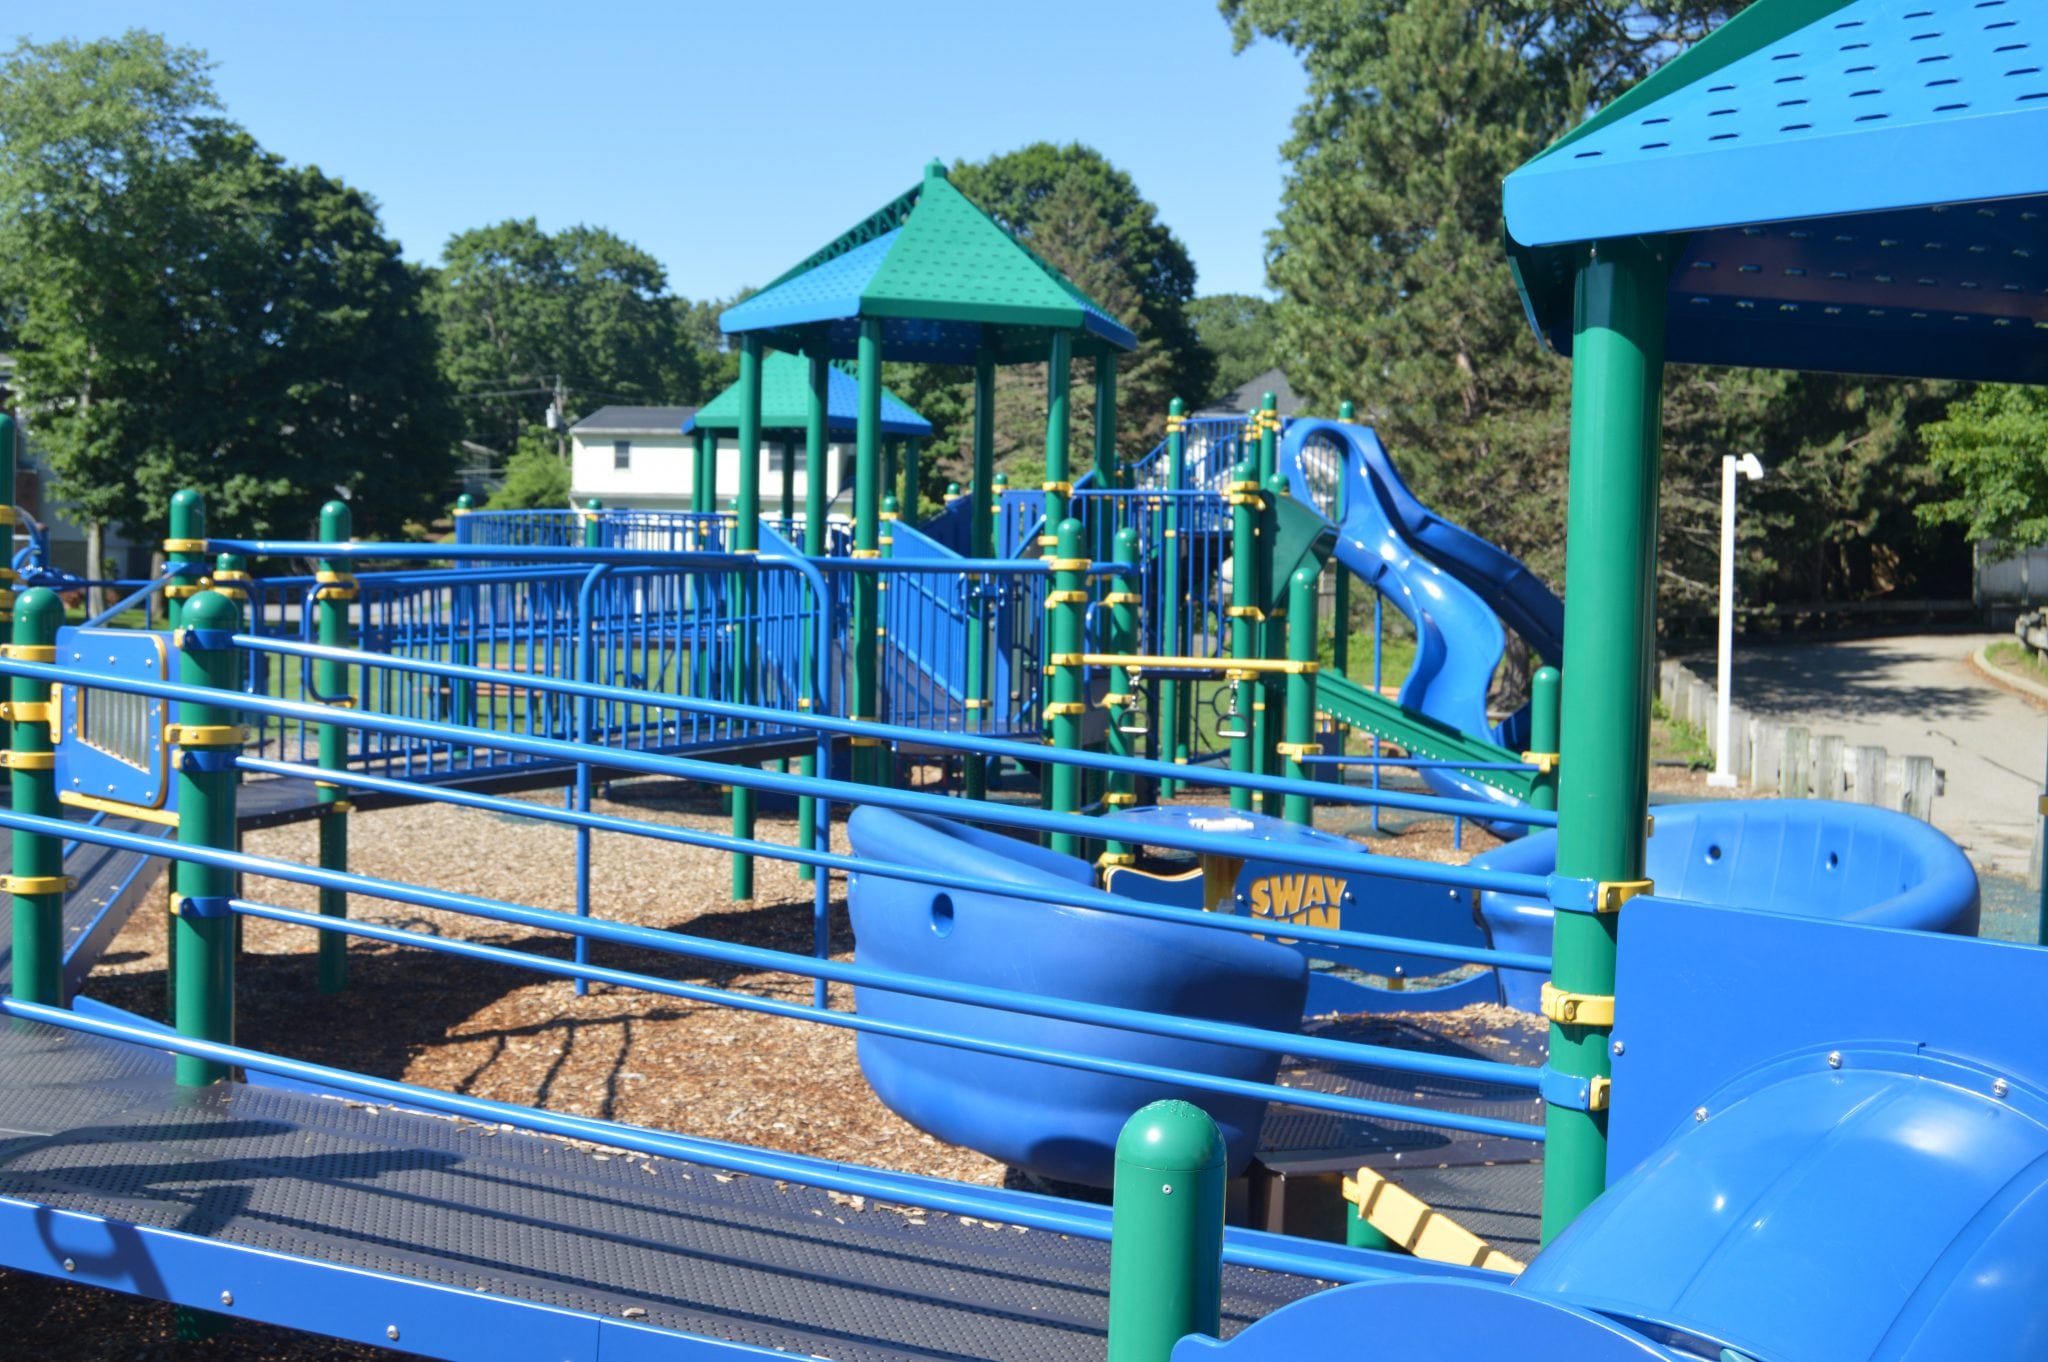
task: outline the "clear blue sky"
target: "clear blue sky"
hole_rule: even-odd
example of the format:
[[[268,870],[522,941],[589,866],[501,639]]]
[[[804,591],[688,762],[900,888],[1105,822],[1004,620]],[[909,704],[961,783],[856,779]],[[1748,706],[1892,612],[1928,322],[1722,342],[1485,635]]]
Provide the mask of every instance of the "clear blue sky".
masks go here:
[[[6,6],[0,38],[95,37],[142,26],[209,53],[228,113],[275,153],[318,166],[373,194],[409,258],[432,261],[453,231],[528,215],[550,230],[582,221],[611,229],[659,258],[675,291],[697,299],[764,282],[914,181],[926,159],[977,159],[1038,140],[1089,142],[1129,173],[1194,255],[1202,293],[1263,291],[1263,246],[1283,181],[1278,151],[1305,83],[1293,54],[1266,42],[1233,57],[1228,30],[1209,0],[932,0],[567,3],[340,0],[27,0]]]

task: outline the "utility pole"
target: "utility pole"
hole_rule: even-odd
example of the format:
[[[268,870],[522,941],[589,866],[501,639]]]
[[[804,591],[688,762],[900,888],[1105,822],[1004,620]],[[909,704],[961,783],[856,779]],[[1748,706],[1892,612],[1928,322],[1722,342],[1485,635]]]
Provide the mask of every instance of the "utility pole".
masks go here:
[[[544,422],[547,428],[556,434],[558,461],[567,462],[566,433],[567,429],[566,414],[566,392],[561,375],[557,373],[553,380],[550,403],[544,414]]]

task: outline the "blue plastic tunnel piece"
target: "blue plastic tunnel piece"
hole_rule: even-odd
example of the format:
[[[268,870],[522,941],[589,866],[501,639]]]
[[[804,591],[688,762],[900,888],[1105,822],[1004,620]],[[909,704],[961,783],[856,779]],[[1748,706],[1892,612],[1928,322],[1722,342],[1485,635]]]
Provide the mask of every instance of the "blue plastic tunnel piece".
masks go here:
[[[858,856],[987,877],[1016,887],[1014,893],[947,891],[866,872],[852,877],[848,899],[860,962],[962,982],[1289,1032],[1297,1029],[1307,985],[1305,957],[1273,942],[1041,901],[1045,890],[1093,883],[1087,862],[957,822],[862,807],[848,819],[849,840]],[[1191,1100],[1210,1113],[1225,1136],[1231,1173],[1240,1173],[1252,1154],[1266,1102],[890,1037],[863,1035],[857,1048],[864,1073],[882,1102],[923,1130],[1044,1178],[1093,1186],[1110,1185],[1115,1142],[1131,1112],[1162,1097]],[[1272,1082],[1279,1062],[1273,1054],[862,988],[855,995],[863,1016],[1047,1049],[1082,1053],[1258,1082]]]

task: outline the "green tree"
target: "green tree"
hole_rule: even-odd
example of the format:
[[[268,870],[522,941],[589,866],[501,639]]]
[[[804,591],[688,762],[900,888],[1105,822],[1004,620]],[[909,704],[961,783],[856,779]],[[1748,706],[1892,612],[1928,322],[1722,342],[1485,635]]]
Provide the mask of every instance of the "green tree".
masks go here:
[[[570,475],[568,466],[546,443],[529,438],[507,461],[502,482],[486,501],[486,509],[497,510],[530,509],[563,509],[569,505]]]
[[[1289,369],[1281,342],[1277,306],[1273,301],[1246,294],[1219,294],[1194,298],[1187,306],[1187,316],[1199,342],[1215,356],[1215,373],[1209,393],[1187,395],[1198,403],[1234,390],[1273,368]]]
[[[442,337],[442,371],[463,402],[467,440],[505,456],[518,447],[523,432],[540,426],[558,388],[564,393],[555,437],[562,450],[568,424],[604,404],[665,404],[699,392],[702,376],[695,349],[680,339],[675,300],[666,293],[666,275],[652,256],[604,229],[579,225],[551,235],[526,218],[459,233],[444,248],[434,300]]]
[[[134,31],[119,39],[18,45],[0,64],[0,290],[13,301],[21,376],[36,445],[87,522],[92,562],[101,525],[154,528],[173,489],[193,485],[207,494],[216,524],[251,533],[298,532],[336,491],[357,497],[357,524],[367,533],[392,532],[445,497],[451,432],[445,391],[433,376],[434,330],[421,304],[422,281],[382,233],[370,199],[315,170],[288,167],[219,115],[203,55]]]
[[[1946,417],[1923,428],[1932,466],[1953,483],[1955,496],[1922,504],[1918,513],[1929,523],[1961,525],[1969,538],[1994,540],[2012,551],[2048,544],[2048,388],[1986,384],[1948,407]]]

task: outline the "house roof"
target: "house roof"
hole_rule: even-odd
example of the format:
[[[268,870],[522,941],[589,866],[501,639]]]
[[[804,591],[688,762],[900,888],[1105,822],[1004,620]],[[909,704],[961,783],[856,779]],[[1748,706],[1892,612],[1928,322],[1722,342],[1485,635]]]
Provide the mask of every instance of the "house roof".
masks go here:
[[[727,334],[761,332],[781,348],[848,358],[856,353],[859,320],[869,317],[883,321],[883,354],[891,359],[970,364],[985,349],[1003,363],[1042,359],[1053,332],[1072,333],[1079,354],[1135,350],[1135,335],[1020,240],[997,224],[950,184],[940,163],[933,161],[920,184],[891,201],[753,296],[723,313],[719,324]]]
[[[800,355],[772,351],[762,366],[762,430],[806,430],[809,408],[809,361]],[[838,435],[852,435],[857,428],[858,381],[838,368],[828,366],[827,432]],[[741,406],[740,386],[735,382],[698,410],[682,430],[737,431]],[[885,388],[881,404],[882,433],[893,436],[930,437],[932,424]]]
[[[1265,392],[1275,393],[1277,413],[1284,417],[1298,414],[1302,403],[1284,374],[1279,368],[1272,368],[1209,403],[1194,414],[1200,416],[1241,415],[1261,405]]]
[[[580,435],[679,434],[699,409],[691,406],[646,406],[608,405],[593,412],[572,425],[571,433]]]
[[[1570,353],[1575,266],[1593,241],[1662,236],[1670,244],[1666,357],[1673,361],[2048,383],[2048,117],[2048,11],[2024,0],[1760,0],[1506,178],[1504,204],[1510,258],[1531,324],[1560,353]]]

